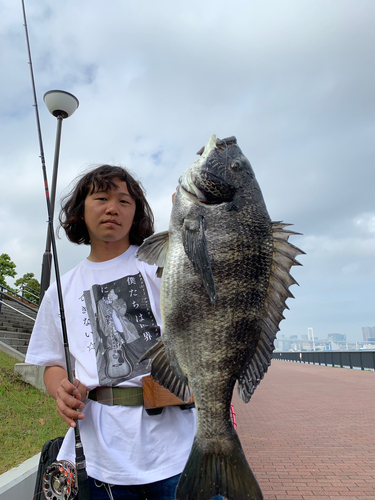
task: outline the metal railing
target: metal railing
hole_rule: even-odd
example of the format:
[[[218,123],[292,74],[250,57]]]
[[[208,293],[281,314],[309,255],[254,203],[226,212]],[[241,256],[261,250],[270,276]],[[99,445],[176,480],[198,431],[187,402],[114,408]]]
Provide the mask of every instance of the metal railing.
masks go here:
[[[375,371],[375,350],[360,350],[355,351],[316,351],[281,352],[273,352],[273,359],[312,364],[316,364],[335,367],[359,368],[362,370],[369,369]]]
[[[22,306],[22,307],[34,312],[34,313],[38,311],[38,305],[32,301],[26,299],[12,290],[12,289],[4,285],[0,285],[0,314],[2,305],[5,305],[15,310],[21,314],[26,315],[20,311],[12,307],[5,303],[3,299],[11,300]],[[32,304],[33,306],[29,305]]]
[[[39,304],[39,296],[38,292],[34,289],[26,285],[22,285],[18,291],[17,290],[17,295],[22,297],[22,299],[24,299],[33,304],[36,306],[40,305]],[[25,297],[26,292],[29,296],[31,296],[34,298],[31,300]]]
[[[2,304],[3,305],[11,309],[15,312],[22,315],[35,322],[35,318],[32,317],[24,313],[18,309],[11,306],[2,300],[0,300],[0,309]],[[26,304],[23,304],[27,307],[29,307],[25,305]],[[34,309],[33,311],[35,312]]]

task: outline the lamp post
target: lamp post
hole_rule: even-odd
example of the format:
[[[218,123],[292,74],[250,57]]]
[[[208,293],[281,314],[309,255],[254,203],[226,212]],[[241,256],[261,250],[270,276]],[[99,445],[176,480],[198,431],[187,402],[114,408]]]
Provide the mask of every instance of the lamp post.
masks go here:
[[[79,101],[75,96],[67,92],[59,90],[52,90],[44,93],[44,101],[51,114],[57,118],[57,126],[55,146],[50,202],[51,204],[51,216],[53,222],[58,167],[61,139],[62,121],[73,114],[79,106]],[[39,301],[40,304],[50,283],[52,258],[50,233],[48,228],[46,243],[46,248],[43,256],[41,277],[41,281]]]

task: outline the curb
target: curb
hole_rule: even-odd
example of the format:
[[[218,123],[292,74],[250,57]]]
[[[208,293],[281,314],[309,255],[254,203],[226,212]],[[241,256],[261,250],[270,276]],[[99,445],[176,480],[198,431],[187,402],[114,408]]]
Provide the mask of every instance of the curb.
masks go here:
[[[1,351],[18,360],[19,361],[24,362],[25,358],[25,355],[13,348],[9,345],[1,341],[0,342],[0,351]]]
[[[37,472],[41,453],[39,453],[18,466],[0,475],[0,500],[30,500],[34,491]]]

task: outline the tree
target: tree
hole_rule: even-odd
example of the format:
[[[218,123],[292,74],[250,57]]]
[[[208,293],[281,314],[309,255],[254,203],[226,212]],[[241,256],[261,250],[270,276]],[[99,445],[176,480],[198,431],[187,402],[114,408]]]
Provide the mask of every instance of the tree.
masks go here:
[[[19,287],[21,286],[25,286],[23,294],[24,298],[33,302],[38,303],[40,290],[40,285],[37,279],[35,278],[34,273],[26,273],[20,278],[15,281],[15,286]],[[29,288],[33,290],[34,291],[30,291]]]
[[[17,272],[15,271],[16,267],[16,263],[15,265],[11,260],[9,255],[4,253],[0,255],[0,285],[8,286],[5,279],[5,276],[14,277],[16,276]]]

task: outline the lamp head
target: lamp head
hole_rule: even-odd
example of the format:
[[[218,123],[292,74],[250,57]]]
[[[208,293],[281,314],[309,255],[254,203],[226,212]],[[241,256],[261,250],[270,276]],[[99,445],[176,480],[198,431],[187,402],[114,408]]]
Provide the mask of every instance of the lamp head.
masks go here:
[[[43,98],[46,105],[51,114],[56,117],[61,116],[65,119],[73,114],[79,106],[79,102],[77,98],[71,93],[59,90],[52,90],[45,93]]]

